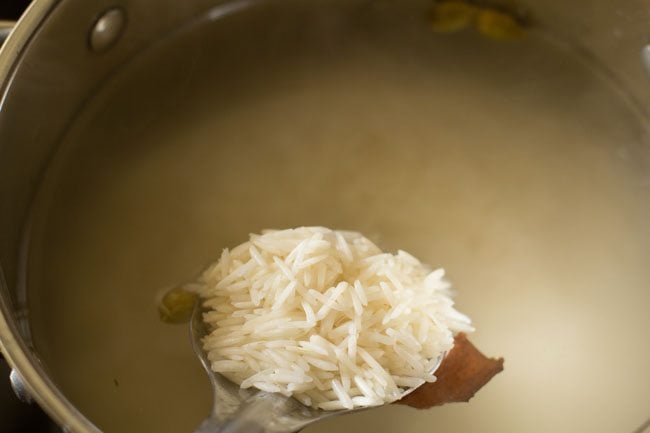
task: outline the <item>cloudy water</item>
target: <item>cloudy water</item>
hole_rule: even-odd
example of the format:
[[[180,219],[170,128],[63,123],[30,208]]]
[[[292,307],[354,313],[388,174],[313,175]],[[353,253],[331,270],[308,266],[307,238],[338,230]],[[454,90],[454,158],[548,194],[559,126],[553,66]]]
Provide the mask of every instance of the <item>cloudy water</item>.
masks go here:
[[[597,71],[565,49],[533,35],[517,42],[497,43],[471,32],[439,36],[410,14],[355,16],[343,22],[325,14],[318,25],[273,23],[263,9],[212,21],[203,21],[167,37],[125,66],[96,94],[68,131],[46,176],[35,207],[28,272],[28,289],[36,347],[56,383],[84,414],[106,432],[190,432],[210,410],[210,385],[192,351],[186,326],[163,324],[158,318],[156,299],[160,291],[191,279],[225,247],[235,246],[260,229],[312,225],[361,231],[387,250],[404,249],[434,266],[444,266],[457,291],[458,308],[472,317],[478,330],[471,338],[486,354],[506,357],[505,369],[468,404],[456,404],[425,411],[393,406],[326,421],[305,432],[406,433],[466,433],[491,431],[540,433],[632,431],[648,417],[650,348],[647,343],[650,272],[650,161],[647,135],[629,100]],[[317,27],[336,28],[338,32],[322,32]]]

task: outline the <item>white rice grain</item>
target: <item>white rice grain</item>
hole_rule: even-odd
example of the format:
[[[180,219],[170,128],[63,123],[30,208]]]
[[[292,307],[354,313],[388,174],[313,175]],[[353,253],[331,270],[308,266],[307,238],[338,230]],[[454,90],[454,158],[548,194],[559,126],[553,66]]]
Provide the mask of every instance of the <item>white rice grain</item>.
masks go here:
[[[384,253],[371,241],[356,232],[336,231],[321,227],[302,227],[288,230],[266,230],[261,234],[251,234],[248,242],[222,252],[219,261],[209,266],[196,282],[185,286],[198,292],[204,300],[204,320],[211,330],[203,343],[213,370],[246,388],[254,387],[264,391],[292,395],[304,405],[330,410],[375,406],[393,401],[420,384],[437,380],[432,372],[452,346],[454,333],[473,331],[471,320],[455,309],[449,294],[450,285],[442,269],[431,270],[410,254],[400,250],[396,254]]]

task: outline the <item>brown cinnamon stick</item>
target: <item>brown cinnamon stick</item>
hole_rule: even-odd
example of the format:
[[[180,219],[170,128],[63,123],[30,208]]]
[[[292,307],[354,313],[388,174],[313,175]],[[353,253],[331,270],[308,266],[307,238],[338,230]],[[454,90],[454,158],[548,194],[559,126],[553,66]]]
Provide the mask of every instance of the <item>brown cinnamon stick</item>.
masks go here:
[[[461,333],[456,336],[454,346],[445,358],[436,372],[437,381],[432,383],[426,383],[396,403],[403,404],[420,409],[424,409],[452,402],[467,402],[474,396],[476,392],[491,380],[497,374],[503,370],[503,358],[494,359],[485,356]]]

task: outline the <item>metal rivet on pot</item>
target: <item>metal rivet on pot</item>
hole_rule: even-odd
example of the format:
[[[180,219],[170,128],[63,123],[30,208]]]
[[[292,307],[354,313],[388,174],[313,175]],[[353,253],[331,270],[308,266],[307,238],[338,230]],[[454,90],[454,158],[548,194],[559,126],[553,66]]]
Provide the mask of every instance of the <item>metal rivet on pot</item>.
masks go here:
[[[17,371],[12,369],[10,375],[10,382],[13,390],[20,401],[27,403],[31,403],[32,399],[24,384],[22,377],[18,373]]]
[[[97,52],[104,52],[113,46],[121,36],[126,26],[126,15],[123,9],[117,8],[112,8],[104,12],[95,22],[89,34],[89,44],[92,51]]]

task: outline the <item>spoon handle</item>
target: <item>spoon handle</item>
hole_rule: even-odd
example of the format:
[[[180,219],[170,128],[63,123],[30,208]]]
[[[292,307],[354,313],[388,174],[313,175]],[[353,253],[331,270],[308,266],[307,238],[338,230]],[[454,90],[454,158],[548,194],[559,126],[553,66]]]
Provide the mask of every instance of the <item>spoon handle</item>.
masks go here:
[[[287,419],[287,415],[296,411],[295,405],[290,398],[273,393],[258,392],[243,403],[231,418],[221,421],[213,415],[205,420],[194,433],[291,433],[302,427]]]

